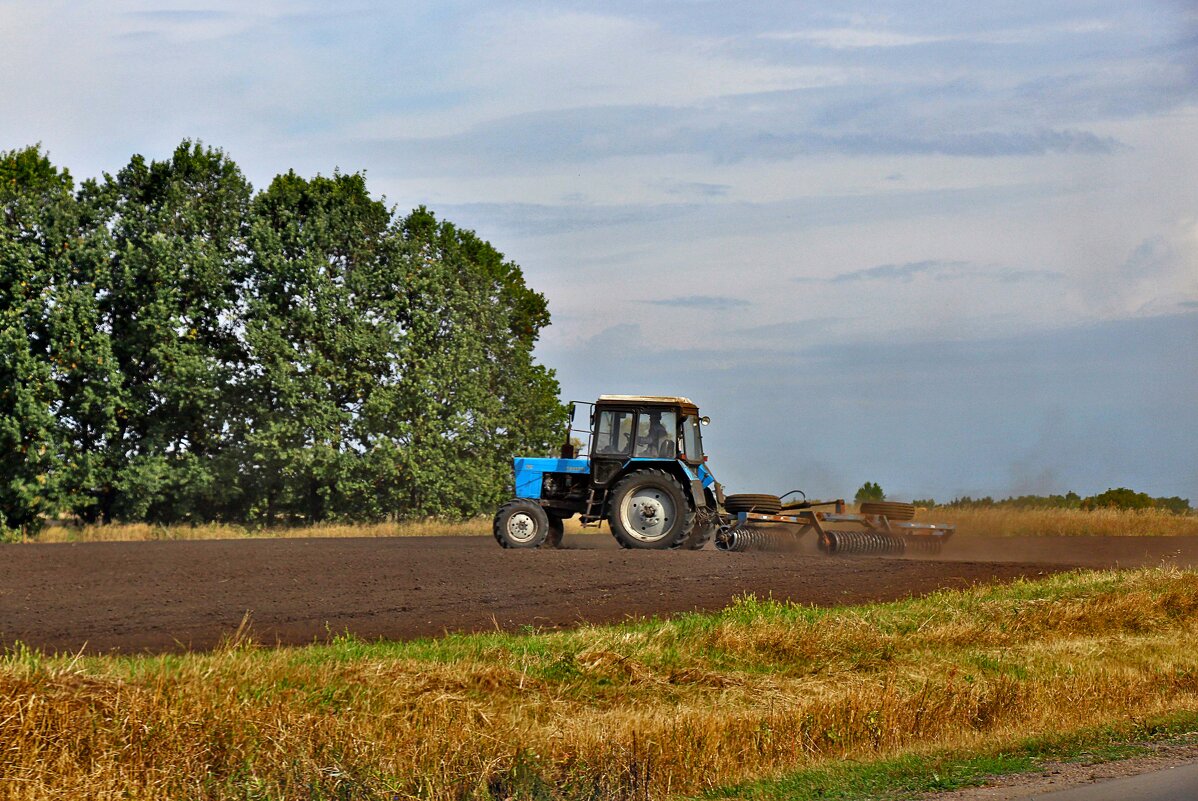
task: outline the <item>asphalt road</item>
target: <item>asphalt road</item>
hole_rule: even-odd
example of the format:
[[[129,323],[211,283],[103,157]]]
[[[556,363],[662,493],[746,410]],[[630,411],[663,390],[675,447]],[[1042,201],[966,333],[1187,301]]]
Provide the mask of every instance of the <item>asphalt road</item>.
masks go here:
[[[1198,801],[1198,762],[1128,777],[1104,781],[1054,792],[1025,796],[1036,801]]]

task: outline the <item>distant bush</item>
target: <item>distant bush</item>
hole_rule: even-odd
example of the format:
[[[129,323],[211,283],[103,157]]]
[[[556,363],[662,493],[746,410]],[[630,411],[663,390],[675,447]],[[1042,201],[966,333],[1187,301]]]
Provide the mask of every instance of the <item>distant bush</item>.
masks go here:
[[[1128,509],[1147,509],[1154,508],[1163,509],[1178,514],[1188,513],[1192,509],[1189,500],[1175,496],[1167,498],[1163,497],[1154,498],[1144,493],[1120,487],[1086,498],[1081,504],[1081,509],[1090,510],[1105,508]]]
[[[1071,491],[1063,495],[1053,495],[1041,496],[1033,495],[1013,496],[997,500],[989,496],[974,498],[968,495],[957,498],[944,505],[949,507],[960,508],[976,508],[999,507],[1027,509],[1079,508],[1082,500],[1078,494]]]
[[[1176,496],[1166,498],[1164,497],[1156,498],[1155,500],[1159,508],[1163,508],[1176,514],[1187,514],[1193,511],[1189,500]]]
[[[1145,493],[1134,491],[1123,487],[1115,489],[1109,489],[1104,493],[1086,498],[1082,503],[1082,509],[1091,510],[1098,508],[1138,509],[1148,509],[1154,506],[1153,498]]]
[[[879,483],[866,481],[858,490],[855,495],[855,502],[859,503],[875,501],[881,501],[885,499],[885,494]]]

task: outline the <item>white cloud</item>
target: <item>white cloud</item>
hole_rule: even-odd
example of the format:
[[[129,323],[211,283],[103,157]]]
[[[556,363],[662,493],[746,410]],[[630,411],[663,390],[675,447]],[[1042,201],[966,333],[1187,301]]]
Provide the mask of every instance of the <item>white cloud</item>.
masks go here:
[[[848,19],[851,24],[838,27],[818,27],[761,33],[760,38],[767,40],[802,42],[835,50],[907,47],[951,42],[999,45],[1020,45],[1035,44],[1065,37],[1083,37],[1109,33],[1129,24],[1130,20],[1105,17],[1082,16],[1063,20],[1005,27],[971,27],[950,23],[939,28],[947,32],[927,33],[902,31],[884,26],[894,21],[893,17],[861,17]]]
[[[762,38],[784,41],[804,41],[818,46],[837,49],[879,48],[909,46],[944,41],[947,37],[908,34],[890,30],[844,27],[819,29],[772,32],[762,34]]]
[[[474,55],[456,71],[456,80],[485,98],[483,106],[499,113],[581,106],[651,104],[683,105],[726,95],[834,85],[845,82],[855,71],[835,66],[785,65],[733,54],[722,36],[680,36],[646,21],[594,13],[509,10],[482,15],[467,31],[467,47]]]

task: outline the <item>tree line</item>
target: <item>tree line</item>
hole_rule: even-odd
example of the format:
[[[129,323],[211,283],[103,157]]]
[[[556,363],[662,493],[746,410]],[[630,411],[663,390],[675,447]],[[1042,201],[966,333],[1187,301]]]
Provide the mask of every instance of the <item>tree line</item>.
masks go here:
[[[1121,487],[1083,498],[1072,490],[1063,494],[1010,496],[1002,499],[996,499],[990,496],[976,498],[966,495],[941,504],[930,498],[914,499],[912,505],[928,509],[937,508],[1079,509],[1085,511],[1108,509],[1140,510],[1155,509],[1171,512],[1175,514],[1187,514],[1193,511],[1189,499],[1178,497],[1153,497],[1145,493]],[[858,503],[884,500],[887,494],[877,482],[867,482],[857,490],[854,501]]]
[[[512,453],[549,451],[565,420],[553,372],[534,360],[534,343],[550,319],[545,297],[527,286],[520,268],[487,242],[422,208],[401,216],[370,195],[362,173],[305,178],[288,171],[257,192],[224,152],[186,140],[163,162],[136,155],[117,173],[76,184],[39,146],[0,153],[0,530],[34,530],[46,519],[70,514],[84,521],[289,523],[475,514],[495,507],[507,490]]]
[[[943,504],[937,504],[933,499],[921,499],[914,501],[915,505],[930,508],[937,506],[949,508],[988,508],[992,507],[1022,509],[1079,509],[1085,511],[1108,509],[1141,510],[1156,509],[1179,514],[1189,514],[1192,510],[1189,499],[1178,497],[1153,497],[1148,494],[1121,487],[1107,490],[1092,496],[1083,497],[1072,491],[1062,494],[1013,496],[1001,499],[995,499],[989,496],[974,498],[965,495]]]

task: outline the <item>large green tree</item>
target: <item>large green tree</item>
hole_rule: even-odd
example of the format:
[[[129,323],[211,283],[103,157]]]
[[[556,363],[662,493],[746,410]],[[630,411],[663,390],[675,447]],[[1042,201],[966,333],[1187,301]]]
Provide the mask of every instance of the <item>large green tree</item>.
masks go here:
[[[255,200],[251,238],[253,291],[247,307],[245,334],[252,367],[247,383],[249,398],[242,436],[246,447],[246,479],[253,483],[255,504],[247,513],[268,522],[284,518],[319,521],[335,517],[377,517],[383,514],[371,485],[392,479],[385,457],[366,465],[373,440],[365,424],[364,411],[395,382],[395,364],[404,345],[405,300],[401,288],[407,267],[401,242],[391,234],[391,215],[383,203],[368,196],[362,175],[336,175],[308,180],[290,173],[278,177]]]
[[[404,382],[399,402],[400,417],[411,421],[397,505],[418,514],[442,514],[454,510],[474,514],[494,507],[505,492],[512,453],[549,452],[562,433],[563,410],[557,399],[557,384],[551,372],[533,361],[533,349],[541,329],[550,322],[545,297],[527,287],[519,267],[473,233],[440,220],[422,206],[400,222],[414,264],[408,294],[410,301],[409,348],[402,366]]]
[[[12,454],[0,472],[0,528],[28,528],[64,509],[86,520],[194,521],[223,518],[267,523],[473,514],[492,508],[507,490],[511,454],[549,452],[564,420],[553,374],[534,360],[535,342],[550,318],[544,297],[527,286],[520,269],[485,241],[421,208],[402,218],[369,193],[361,174],[306,178],[287,172],[256,196],[238,169],[222,152],[186,140],[163,162],[134,156],[122,170],[75,188],[38,147],[0,154],[0,447]]]
[[[252,418],[246,422],[249,474],[254,476],[259,504],[250,514],[263,519],[383,518],[436,514],[469,515],[494,506],[506,488],[512,452],[549,450],[563,418],[552,373],[533,362],[532,347],[549,317],[543,296],[526,288],[520,270],[487,243],[421,209],[400,220],[369,194],[361,174],[303,179],[287,173],[256,198],[252,242],[256,291],[245,328],[254,366]]]
[[[54,347],[50,321],[55,314],[55,276],[61,273],[71,241],[72,180],[68,172],[56,168],[38,146],[0,153],[0,455],[0,533],[16,530],[36,530],[44,516],[56,513],[61,500],[61,481],[55,470],[64,449],[55,412],[60,398],[52,364],[65,358]]]
[[[246,358],[239,337],[240,301],[248,261],[245,243],[251,188],[236,166],[221,151],[184,141],[166,161],[148,161],[137,155],[118,174],[85,185],[80,197],[111,236],[111,251],[94,280],[103,327],[111,333],[112,354],[123,381],[115,435],[105,443],[105,483],[95,488],[97,511],[103,519],[197,520],[231,504],[239,488],[226,445],[230,418],[239,404],[238,389]]]

